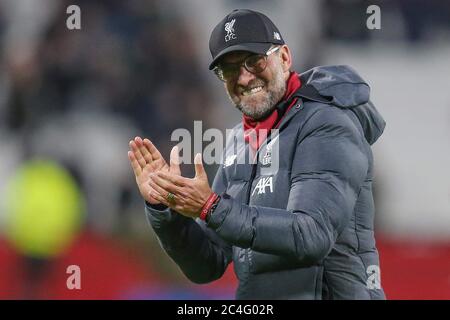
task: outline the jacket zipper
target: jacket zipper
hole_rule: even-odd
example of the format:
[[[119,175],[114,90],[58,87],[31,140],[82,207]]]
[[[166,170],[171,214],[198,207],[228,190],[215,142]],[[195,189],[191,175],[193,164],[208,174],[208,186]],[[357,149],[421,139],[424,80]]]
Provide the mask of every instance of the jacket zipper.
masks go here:
[[[252,165],[252,171],[251,176],[248,183],[249,183],[247,194],[246,204],[249,205],[250,201],[251,193],[252,189],[253,181],[256,175],[257,167],[257,163],[253,164]],[[252,261],[251,254],[251,250],[250,248],[246,248],[245,250],[245,254],[248,265],[249,271],[250,273],[251,263],[252,265],[251,259]],[[256,156],[258,157],[255,159],[258,159],[259,153],[259,151]]]
[[[252,171],[251,176],[249,181],[249,185],[247,193],[246,204],[249,205],[251,194],[252,187],[253,181],[256,175],[257,164],[252,164]]]

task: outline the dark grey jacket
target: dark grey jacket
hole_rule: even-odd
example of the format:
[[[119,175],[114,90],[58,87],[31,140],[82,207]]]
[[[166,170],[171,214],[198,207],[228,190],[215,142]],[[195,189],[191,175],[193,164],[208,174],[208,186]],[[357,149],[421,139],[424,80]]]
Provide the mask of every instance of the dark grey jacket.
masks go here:
[[[285,116],[279,128],[279,135],[269,137],[266,145],[259,149],[259,162],[242,164],[248,155],[248,144],[244,143],[242,123],[235,127],[225,149],[225,163],[219,167],[212,189],[223,196],[208,222],[186,218],[168,209],[160,210],[146,206],[147,216],[164,249],[191,281],[198,283],[206,283],[220,278],[232,260],[239,282],[236,297],[240,299],[383,299],[384,295],[379,279],[379,260],[374,237],[374,207],[372,191],[373,159],[370,147],[382,133],[386,124],[369,100],[369,85],[349,66],[329,66],[316,68],[301,74],[302,89],[295,94],[299,99]],[[279,155],[274,147],[278,142]],[[272,163],[278,158],[277,165]]]

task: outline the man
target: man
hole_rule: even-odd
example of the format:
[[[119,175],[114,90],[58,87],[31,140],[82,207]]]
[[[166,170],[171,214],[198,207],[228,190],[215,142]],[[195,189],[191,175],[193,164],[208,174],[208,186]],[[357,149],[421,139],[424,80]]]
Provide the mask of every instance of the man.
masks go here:
[[[385,299],[380,283],[379,260],[373,232],[374,209],[372,192],[373,160],[370,146],[382,133],[385,123],[369,100],[369,87],[351,68],[344,66],[318,67],[299,75],[291,71],[291,54],[279,31],[269,18],[260,13],[248,10],[233,10],[214,28],[210,40],[210,49],[213,59],[210,67],[224,83],[230,99],[243,114],[243,122],[235,127],[225,149],[226,162],[220,166],[211,189],[199,153],[194,159],[196,174],[193,180],[180,176],[178,150],[173,147],[168,165],[155,146],[147,139],[135,138],[130,144],[129,157],[139,189],[146,202],[147,216],[164,249],[191,281],[198,283],[206,283],[220,278],[232,260],[239,283],[236,298],[241,299]],[[264,170],[271,161],[274,143],[278,144],[278,162],[275,170]],[[254,152],[259,160],[248,163],[239,160]],[[279,134],[266,136],[265,132],[276,128]]]

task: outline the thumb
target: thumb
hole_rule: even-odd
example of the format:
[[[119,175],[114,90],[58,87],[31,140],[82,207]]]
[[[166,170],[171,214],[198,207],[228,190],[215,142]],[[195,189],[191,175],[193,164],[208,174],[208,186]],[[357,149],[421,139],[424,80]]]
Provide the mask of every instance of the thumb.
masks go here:
[[[202,157],[200,153],[197,153],[194,159],[195,169],[195,178],[202,177],[206,175],[202,162]]]
[[[179,153],[178,146],[174,146],[171,151],[170,156],[170,172],[177,175],[181,175],[180,164]]]

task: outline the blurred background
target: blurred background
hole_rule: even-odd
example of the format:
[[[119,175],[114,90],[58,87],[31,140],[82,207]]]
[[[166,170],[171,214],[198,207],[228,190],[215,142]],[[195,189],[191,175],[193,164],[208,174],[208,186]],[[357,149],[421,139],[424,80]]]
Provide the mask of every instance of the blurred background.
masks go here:
[[[233,299],[236,282],[231,265],[222,279],[207,285],[191,284],[162,250],[144,215],[144,207],[127,160],[128,141],[137,135],[149,137],[167,158],[172,145],[170,134],[177,128],[193,129],[193,120],[203,120],[203,128],[232,128],[240,119],[240,113],[231,106],[222,85],[208,69],[210,59],[208,40],[212,28],[233,8],[248,8],[264,12],[275,22],[293,53],[295,71],[302,72],[317,65],[349,64],[371,85],[371,98],[388,123],[385,132],[373,148],[375,157],[376,237],[381,260],[382,283],[388,299],[450,299],[450,2],[434,0],[353,1],[349,0],[249,0],[245,1],[119,0],[0,0],[0,299]],[[368,30],[366,8],[373,3],[381,7],[381,30]],[[74,3],[81,8],[81,30],[68,30],[66,8]],[[81,290],[69,290],[66,285],[69,265],[78,265],[81,270]],[[212,166],[207,168],[212,181],[216,167]],[[184,173],[191,176],[193,169],[186,165]]]

